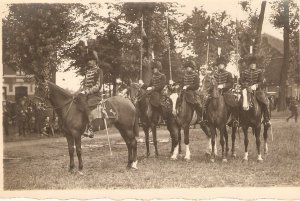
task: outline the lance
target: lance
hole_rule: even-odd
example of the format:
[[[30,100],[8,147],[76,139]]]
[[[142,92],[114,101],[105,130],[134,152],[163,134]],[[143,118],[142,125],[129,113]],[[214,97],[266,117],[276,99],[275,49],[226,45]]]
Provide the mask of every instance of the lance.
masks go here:
[[[210,34],[211,20],[210,15],[209,17],[209,24],[208,31],[207,42],[207,46],[206,61],[206,65],[208,66],[209,57],[209,53],[210,43],[209,42],[210,38]]]
[[[169,30],[168,14],[168,11],[167,13],[167,17],[166,21],[167,25],[167,29],[168,43],[168,52],[169,68],[170,76],[170,80],[172,80],[172,72],[171,57],[170,42],[170,34],[171,34]]]
[[[140,80],[142,80],[142,75],[143,59],[143,15],[142,13],[141,20],[141,34],[140,49]]]

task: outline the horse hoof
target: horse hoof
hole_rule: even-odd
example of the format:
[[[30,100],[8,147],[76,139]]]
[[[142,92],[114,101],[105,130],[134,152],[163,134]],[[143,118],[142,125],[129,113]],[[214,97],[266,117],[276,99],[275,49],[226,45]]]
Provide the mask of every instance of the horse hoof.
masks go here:
[[[244,162],[248,162],[248,158],[245,158],[244,156],[243,160]]]
[[[192,160],[191,159],[190,157],[184,157],[184,160],[188,162]]]
[[[211,156],[211,152],[208,151],[206,152],[205,153],[206,156]]]
[[[211,160],[210,158],[210,162],[213,163],[215,162],[215,159],[212,158]]]
[[[258,156],[257,161],[259,162],[263,162],[263,160],[261,156]]]
[[[137,167],[137,165],[138,161],[136,161],[132,163],[131,168],[135,170],[139,169]]]
[[[78,171],[78,173],[81,177],[82,176],[85,174],[81,171]]]
[[[69,173],[74,174],[75,173],[75,169],[73,168],[71,169],[69,169]]]
[[[227,163],[228,162],[226,158],[222,159],[223,164],[224,163]]]
[[[177,160],[177,157],[175,156],[173,156],[169,158],[173,161]]]

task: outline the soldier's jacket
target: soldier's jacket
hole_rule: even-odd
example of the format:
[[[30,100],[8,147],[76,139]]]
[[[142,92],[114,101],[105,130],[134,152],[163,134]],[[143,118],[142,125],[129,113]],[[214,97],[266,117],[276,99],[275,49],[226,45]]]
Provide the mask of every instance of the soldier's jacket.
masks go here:
[[[98,92],[101,90],[103,79],[103,70],[96,65],[91,68],[88,69],[86,73],[86,76],[84,80],[84,89],[88,95],[91,94],[93,94]]]
[[[163,74],[159,72],[158,73],[154,73],[152,77],[150,82],[149,87],[153,87],[153,91],[160,92],[162,91],[166,84],[166,76]]]
[[[187,71],[185,74],[181,83],[181,87],[188,86],[187,89],[188,90],[198,90],[198,89],[200,85],[200,81],[199,77],[197,73],[193,71],[189,72]]]
[[[231,88],[233,87],[233,79],[231,73],[225,70],[219,70],[214,73],[214,77],[216,80],[218,85],[224,85],[223,91],[227,91]]]
[[[193,71],[189,72],[187,71],[184,76],[181,82],[181,88],[184,88],[182,87],[187,86],[186,92],[185,93],[186,101],[190,103],[195,104],[197,101],[197,90],[198,90],[200,85],[200,81],[199,77],[197,73]],[[180,96],[180,102],[183,95],[182,92]]]
[[[153,106],[157,107],[161,105],[162,92],[166,84],[166,76],[163,74],[159,72],[155,73],[154,73],[148,86],[149,87],[153,87],[153,89],[150,98],[150,102]]]
[[[262,87],[263,81],[262,71],[259,69],[253,69],[255,70],[249,69],[245,69],[241,74],[240,81],[240,85],[241,83],[242,88],[246,88],[251,86],[255,84],[258,84],[258,88],[260,89]]]
[[[20,120],[25,120],[27,112],[27,107],[24,105],[18,105],[17,108],[17,119]]]

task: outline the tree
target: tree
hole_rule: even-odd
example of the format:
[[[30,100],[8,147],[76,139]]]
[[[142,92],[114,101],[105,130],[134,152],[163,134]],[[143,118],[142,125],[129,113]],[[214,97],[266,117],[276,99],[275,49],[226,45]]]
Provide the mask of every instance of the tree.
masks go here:
[[[66,53],[72,45],[74,40],[81,36],[82,33],[88,32],[88,27],[77,20],[81,16],[82,18],[87,20],[93,17],[93,13],[87,12],[88,7],[81,4],[9,4],[9,14],[3,21],[3,63],[15,69],[23,69],[27,74],[42,75],[55,83],[55,74],[60,64],[66,57]],[[91,26],[92,22],[88,25]]]
[[[283,37],[284,39],[284,56],[283,63],[281,71],[280,83],[279,100],[279,105],[278,110],[280,111],[285,110],[286,106],[286,101],[287,91],[286,91],[288,76],[289,71],[295,75],[295,71],[289,69],[291,64],[295,63],[296,69],[296,73],[299,70],[298,61],[299,56],[298,55],[299,51],[296,51],[298,49],[299,43],[297,42],[297,38],[299,34],[297,34],[297,30],[299,26],[299,8],[296,3],[292,0],[288,1],[289,0],[278,1],[280,0],[272,2],[272,8],[273,12],[271,16],[270,20],[274,27],[279,29],[282,28],[284,29]],[[290,45],[295,51],[290,51]],[[295,78],[296,82],[298,78],[297,75]],[[292,39],[292,41],[289,40]]]

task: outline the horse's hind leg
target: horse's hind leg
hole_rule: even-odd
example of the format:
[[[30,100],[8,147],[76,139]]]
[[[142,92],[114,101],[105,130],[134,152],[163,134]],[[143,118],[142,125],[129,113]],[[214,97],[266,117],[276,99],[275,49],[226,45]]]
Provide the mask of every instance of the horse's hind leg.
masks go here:
[[[260,162],[263,161],[260,150],[261,141],[260,140],[261,124],[259,123],[254,129],[256,140],[256,144],[258,156],[257,160]]]
[[[157,141],[157,131],[156,126],[158,125],[159,117],[159,113],[156,111],[154,112],[153,113],[151,127],[153,138],[153,143],[155,148],[155,152],[156,158],[159,154],[158,155]]]
[[[223,162],[227,162],[228,152],[229,152],[228,141],[228,135],[226,127],[226,124],[224,127],[224,131],[222,132],[224,132],[225,146],[225,160],[223,160]]]
[[[223,145],[225,145],[226,135],[225,137],[226,133],[225,135],[226,129],[225,131],[226,127],[224,130],[224,127],[221,127],[220,132],[220,143],[222,147],[222,162],[227,162],[226,155],[227,155],[225,150],[225,146]],[[227,144],[228,142],[228,136],[227,138]]]
[[[175,132],[178,132],[178,127],[177,127],[175,119],[172,117],[169,118],[171,119],[168,119],[166,123],[167,123],[167,129],[169,130],[172,141],[172,154],[171,158],[172,160],[176,160],[178,155],[179,148],[178,141],[178,133]]]
[[[178,140],[179,150],[179,154],[183,153],[182,152],[181,145],[181,129],[179,126],[178,131]]]
[[[70,162],[69,172],[73,172],[75,167],[74,160],[74,140],[73,136],[72,136],[68,134],[66,134],[67,144],[68,142],[68,147]]]
[[[186,146],[186,153],[184,158],[185,160],[189,160],[191,159],[190,156],[191,155],[189,147],[189,125],[186,125],[184,128],[184,142]]]
[[[210,127],[211,135],[211,139],[212,149],[211,158],[211,162],[214,162],[215,161],[216,151],[215,153],[216,145],[215,147],[216,141],[215,142],[216,132],[216,128],[212,126]]]
[[[81,142],[81,135],[78,135],[75,139],[76,152],[78,159],[79,167],[78,165],[79,174],[82,174],[83,166],[82,157]]]

